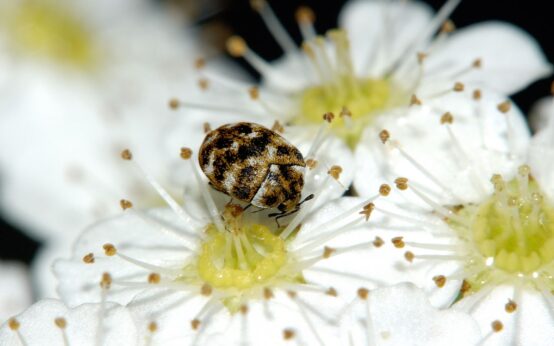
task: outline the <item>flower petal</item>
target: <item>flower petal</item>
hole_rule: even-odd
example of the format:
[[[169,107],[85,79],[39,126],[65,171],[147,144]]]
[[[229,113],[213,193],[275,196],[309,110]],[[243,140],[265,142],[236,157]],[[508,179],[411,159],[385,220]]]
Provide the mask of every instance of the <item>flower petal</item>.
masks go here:
[[[28,307],[32,302],[32,297],[31,288],[29,280],[29,274],[27,268],[22,264],[10,262],[0,262],[0,321],[4,321],[10,317],[19,313]]]

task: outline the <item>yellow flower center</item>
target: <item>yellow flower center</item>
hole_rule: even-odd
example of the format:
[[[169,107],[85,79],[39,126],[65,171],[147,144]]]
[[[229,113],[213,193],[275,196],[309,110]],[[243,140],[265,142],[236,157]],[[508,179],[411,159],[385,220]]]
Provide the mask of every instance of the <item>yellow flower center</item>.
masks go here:
[[[327,112],[332,112],[339,117],[333,121],[332,127],[337,135],[341,136],[352,149],[356,146],[363,130],[374,118],[377,113],[396,104],[403,95],[388,79],[381,79],[361,78],[356,76],[350,56],[350,45],[346,33],[342,30],[333,30],[327,35],[335,49],[335,55],[333,60],[328,54],[327,44],[324,38],[320,37],[304,44],[303,48],[317,72],[319,83],[302,91],[300,95],[300,116],[294,121],[299,124],[321,123],[322,115]]]
[[[2,21],[7,24],[8,33],[15,48],[23,54],[43,56],[61,63],[87,68],[92,66],[96,59],[95,53],[91,37],[79,19],[54,1],[43,1],[27,0],[18,5],[15,13],[1,14]]]

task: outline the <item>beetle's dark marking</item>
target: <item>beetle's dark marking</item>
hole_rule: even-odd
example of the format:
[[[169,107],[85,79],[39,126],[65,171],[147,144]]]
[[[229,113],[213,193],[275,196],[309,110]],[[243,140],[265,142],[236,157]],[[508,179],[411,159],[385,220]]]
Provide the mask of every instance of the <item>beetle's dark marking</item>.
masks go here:
[[[215,140],[215,148],[219,149],[223,149],[231,147],[233,140],[232,139],[225,136],[222,136]]]
[[[259,150],[256,146],[252,145],[241,145],[238,150],[238,151],[237,155],[240,160],[245,160],[253,156],[255,156],[259,154]]]
[[[234,195],[239,199],[244,200],[248,198],[251,192],[249,188],[245,186],[236,186],[233,190]]]
[[[234,128],[238,133],[243,134],[247,134],[245,135],[252,133],[252,127],[245,124],[240,124],[234,127]]]
[[[290,154],[290,150],[289,147],[281,145],[283,146],[277,146],[277,154],[283,156],[289,155]]]
[[[261,135],[252,139],[252,145],[257,148],[257,150],[261,151],[265,150],[267,146],[271,141],[267,132],[262,132]]]
[[[255,174],[255,171],[253,167],[251,166],[247,166],[243,168],[242,168],[239,175],[239,180],[242,181],[248,180],[252,179]]]

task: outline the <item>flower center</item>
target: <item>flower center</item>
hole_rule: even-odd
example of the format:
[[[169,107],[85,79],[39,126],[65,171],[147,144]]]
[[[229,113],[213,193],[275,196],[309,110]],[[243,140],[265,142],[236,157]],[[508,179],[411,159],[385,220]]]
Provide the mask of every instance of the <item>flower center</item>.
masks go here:
[[[363,129],[370,123],[378,111],[385,109],[395,103],[392,96],[397,92],[390,81],[383,79],[359,78],[355,73],[350,54],[350,44],[346,34],[343,30],[332,30],[327,35],[334,49],[334,57],[329,56],[327,42],[322,36],[304,44],[303,48],[317,73],[318,81],[316,85],[307,88],[301,92],[300,99],[301,114],[296,122],[301,124],[314,123],[320,123],[322,114],[329,112],[342,115],[338,120],[333,122],[332,127],[348,144],[351,148],[355,147],[359,140]]]
[[[527,275],[535,275],[547,266],[554,264],[554,206],[551,201],[547,200],[536,181],[531,178],[529,166],[524,165],[519,168],[517,177],[508,182],[504,181],[500,175],[494,175],[491,180],[494,187],[494,194],[478,206],[467,206],[460,211],[459,215],[472,221],[468,234],[477,249],[486,260],[488,266],[496,268],[510,274]]]
[[[76,18],[69,12],[53,1],[41,1],[27,0],[18,5],[15,12],[4,20],[8,25],[9,33],[15,47],[23,53],[43,56],[62,63],[83,67],[90,67],[96,61],[91,37],[78,18]]]

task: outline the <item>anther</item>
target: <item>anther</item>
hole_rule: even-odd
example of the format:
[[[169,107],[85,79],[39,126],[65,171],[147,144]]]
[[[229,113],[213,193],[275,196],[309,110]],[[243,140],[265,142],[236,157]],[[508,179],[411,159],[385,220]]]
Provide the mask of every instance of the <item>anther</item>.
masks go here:
[[[195,60],[194,65],[196,69],[200,69],[204,68],[206,64],[206,60],[204,58],[200,57]]]
[[[205,283],[202,286],[200,291],[202,295],[206,296],[210,296],[212,294],[213,290],[211,286],[209,284]]]
[[[175,110],[179,108],[180,103],[178,99],[174,98],[173,98],[169,100],[168,104],[170,108],[171,109]]]
[[[443,275],[437,275],[439,276],[435,276],[432,278],[435,283],[435,285],[439,288],[443,288],[445,285],[447,280],[445,276]]]
[[[507,303],[505,305],[505,311],[508,313],[512,313],[516,311],[517,307],[517,303],[514,301],[510,299],[509,299]]]
[[[209,80],[205,78],[202,78],[198,80],[198,85],[201,90],[207,90],[209,86]]]
[[[452,114],[450,112],[446,112],[441,116],[440,123],[443,124],[452,124],[454,119]]]
[[[210,124],[208,122],[204,122],[203,125],[203,130],[206,135],[208,133],[212,131]]]
[[[199,327],[201,323],[201,321],[197,319],[195,319],[191,321],[191,328],[194,330],[198,330]]]
[[[331,123],[333,120],[335,116],[332,112],[327,112],[323,114],[323,119],[329,123]]]
[[[368,221],[371,215],[371,214],[375,208],[375,207],[374,203],[368,203],[368,204],[364,206],[362,211],[358,213],[365,216],[365,221]]]
[[[326,259],[330,258],[332,254],[336,251],[336,249],[326,246],[324,248],[323,254],[323,258]]]
[[[373,242],[373,245],[377,248],[378,248],[384,245],[384,243],[383,239],[377,236],[376,236]]]
[[[121,209],[126,210],[132,208],[133,206],[132,202],[128,200],[122,199],[120,201],[120,205]]]
[[[107,256],[112,256],[116,255],[117,251],[116,247],[113,244],[107,243],[103,245],[103,247],[104,251]]]
[[[283,336],[284,340],[290,340],[294,338],[295,336],[295,331],[291,329],[284,329],[283,332]]]
[[[248,90],[249,95],[252,100],[258,100],[259,98],[259,89],[255,86],[251,87]]]
[[[274,296],[274,295],[271,289],[266,287],[263,291],[263,295],[265,300],[269,300],[273,298]]]
[[[408,187],[408,179],[403,177],[400,177],[396,179],[395,180],[394,182],[396,186],[399,190],[406,190]]]
[[[317,161],[313,159],[310,159],[306,160],[306,165],[310,170],[314,169],[317,165]]]
[[[501,331],[502,331],[503,327],[503,323],[501,321],[497,320],[496,320],[491,323],[492,330],[497,333]]]
[[[461,289],[460,287],[460,292],[462,295],[462,296],[466,294],[471,289],[471,285],[468,281],[464,279],[462,282]]]
[[[391,190],[391,189],[390,185],[386,184],[382,184],[379,189],[379,194],[384,197],[388,196],[390,194]]]
[[[284,128],[281,123],[277,120],[276,120],[272,126],[271,130],[275,132],[282,133],[284,133]]]
[[[128,149],[126,149],[121,152],[121,158],[125,160],[131,160],[132,158],[132,154],[130,150]]]
[[[554,97],[554,80],[551,84],[550,91],[551,95],[553,95]]]
[[[15,331],[19,330],[20,326],[20,323],[14,318],[10,318],[8,322],[8,325],[11,330]]]
[[[328,171],[327,173],[331,176],[336,180],[339,180],[341,174],[343,170],[341,169],[343,168],[337,165],[333,165]]]
[[[350,110],[347,107],[343,106],[339,114],[340,117],[342,118],[349,117],[347,118],[352,118],[352,114]]]
[[[442,24],[440,32],[441,31],[443,33],[450,33],[454,31],[456,27],[452,20],[447,20]]]
[[[250,0],[250,5],[254,10],[259,12],[260,11],[266,6],[266,2],[263,0]]]
[[[390,134],[387,130],[383,130],[379,132],[379,137],[382,143],[385,144],[388,140],[390,138]]]
[[[242,37],[238,36],[232,36],[227,40],[226,44],[227,50],[231,56],[236,57],[241,57],[246,53],[247,47],[246,43]]]
[[[330,287],[325,293],[325,294],[333,297],[337,297],[338,295],[338,293],[336,289],[332,287]]]
[[[295,15],[296,21],[301,24],[313,24],[315,21],[315,15],[312,9],[306,6],[301,6],[296,10]]]
[[[290,290],[289,291],[288,289],[287,294],[289,297],[289,298],[294,299],[297,297],[297,292]]]
[[[472,66],[473,67],[478,69],[482,67],[482,59],[478,58],[473,61]]]
[[[401,237],[395,237],[391,239],[392,244],[397,248],[404,248],[405,246],[405,242],[403,241],[403,237],[399,236]]]
[[[110,274],[106,272],[102,274],[102,277],[100,283],[100,287],[103,289],[109,289],[111,286],[112,282],[112,278]]]
[[[417,106],[422,105],[422,103],[420,99],[414,94],[411,96],[410,102],[409,106],[419,105]]]
[[[497,108],[500,112],[505,114],[509,112],[511,109],[511,102],[507,100],[501,103],[497,106]]]
[[[482,93],[480,89],[475,89],[473,92],[473,99],[477,101],[481,99],[482,97]]]
[[[148,329],[150,333],[154,333],[158,330],[158,326],[156,322],[153,321],[149,323],[148,328]]]
[[[95,258],[93,253],[87,253],[83,258],[83,262],[87,264],[91,264],[95,262]]]
[[[67,323],[66,319],[62,317],[59,317],[55,319],[54,322],[57,327],[61,329],[65,329],[67,327]]]
[[[191,158],[192,154],[192,150],[190,148],[183,147],[180,151],[180,157],[185,160],[187,160]]]
[[[464,91],[465,87],[463,83],[459,82],[456,82],[454,85],[453,90],[456,92],[460,92]]]
[[[369,294],[369,290],[365,288],[360,288],[357,290],[357,294],[359,298],[363,300],[367,300]]]
[[[404,253],[404,257],[408,262],[412,263],[415,257],[415,256],[412,251],[407,251]]]
[[[156,273],[150,273],[148,276],[148,283],[151,284],[159,284],[161,280],[161,278],[160,274]]]
[[[423,64],[424,60],[428,57],[428,54],[427,53],[419,52],[417,54],[417,58],[418,62],[420,65]]]

